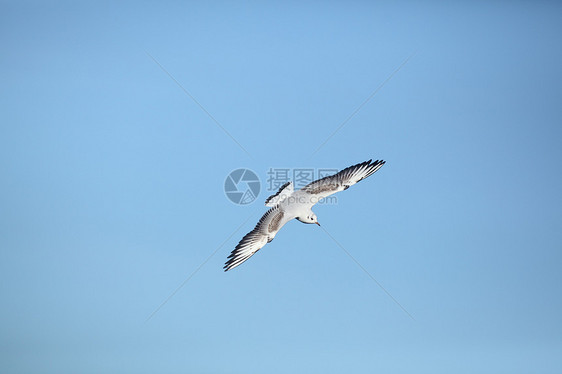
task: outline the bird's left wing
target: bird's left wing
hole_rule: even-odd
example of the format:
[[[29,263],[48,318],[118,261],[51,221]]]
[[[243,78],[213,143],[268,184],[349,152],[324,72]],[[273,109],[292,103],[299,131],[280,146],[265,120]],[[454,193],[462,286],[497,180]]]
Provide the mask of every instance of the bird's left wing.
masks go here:
[[[306,193],[315,197],[315,203],[322,199],[335,193],[346,189],[360,181],[368,177],[374,173],[386,163],[382,160],[378,160],[374,161],[370,160],[365,162],[354,165],[344,169],[333,175],[322,178],[312,182],[301,189],[302,193]]]
[[[225,262],[224,270],[227,271],[242,264],[266,244],[273,240],[276,234],[284,224],[294,217],[287,217],[282,209],[277,205],[266,212],[261,218],[253,230],[245,235],[228,257],[226,264]]]

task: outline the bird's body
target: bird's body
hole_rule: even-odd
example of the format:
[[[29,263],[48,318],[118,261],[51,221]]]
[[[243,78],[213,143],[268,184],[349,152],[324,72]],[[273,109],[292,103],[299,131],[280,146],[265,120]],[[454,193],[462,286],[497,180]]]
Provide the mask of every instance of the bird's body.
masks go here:
[[[337,192],[345,190],[354,184],[371,175],[384,165],[385,161],[378,161],[373,162],[370,160],[344,169],[334,175],[319,179],[307,185],[300,190],[294,191],[292,182],[285,183],[277,193],[266,199],[266,206],[271,207],[261,218],[255,228],[242,239],[229,256],[224,268],[227,271],[238,266],[249,258],[266,244],[274,239],[279,230],[288,222],[295,218],[304,223],[319,225],[316,216],[311,209],[314,205],[323,199]]]

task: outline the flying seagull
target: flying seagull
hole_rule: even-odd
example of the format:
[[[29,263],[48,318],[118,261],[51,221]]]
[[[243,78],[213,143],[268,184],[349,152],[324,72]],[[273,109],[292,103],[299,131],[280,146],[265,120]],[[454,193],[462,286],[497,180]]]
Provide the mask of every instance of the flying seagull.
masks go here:
[[[281,186],[278,192],[266,199],[265,205],[271,207],[261,218],[253,230],[245,235],[228,257],[223,270],[227,271],[238,266],[247,260],[265,245],[273,240],[278,231],[288,222],[295,218],[303,223],[320,225],[315,214],[311,209],[319,201],[337,192],[342,191],[373,174],[386,163],[382,160],[370,160],[346,168],[333,175],[322,178],[312,182],[299,190],[294,191],[293,182],[288,182]]]

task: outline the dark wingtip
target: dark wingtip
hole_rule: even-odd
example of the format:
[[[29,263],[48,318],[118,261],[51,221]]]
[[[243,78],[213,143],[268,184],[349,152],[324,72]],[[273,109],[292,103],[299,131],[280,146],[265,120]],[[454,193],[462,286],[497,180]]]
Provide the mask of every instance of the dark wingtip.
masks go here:
[[[279,195],[283,189],[285,189],[291,182],[292,181],[287,181],[289,182],[284,183],[275,194],[268,197],[265,201],[265,205],[267,206],[267,205],[271,200]]]

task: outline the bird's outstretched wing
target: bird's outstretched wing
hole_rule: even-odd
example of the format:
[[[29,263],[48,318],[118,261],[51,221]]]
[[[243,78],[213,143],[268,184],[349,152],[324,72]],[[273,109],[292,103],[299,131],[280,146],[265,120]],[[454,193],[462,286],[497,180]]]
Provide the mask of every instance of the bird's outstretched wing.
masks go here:
[[[278,204],[287,198],[294,192],[293,183],[294,182],[289,181],[282,185],[276,193],[268,197],[265,202],[265,205],[268,206],[272,207]]]
[[[340,191],[344,190],[375,173],[378,169],[384,165],[386,161],[380,160],[374,161],[370,160],[365,162],[354,165],[344,169],[333,175],[322,178],[310,183],[301,189],[300,191],[311,195],[315,195],[315,201],[317,202],[321,199]]]
[[[245,235],[228,257],[228,259],[224,266],[224,270],[227,271],[238,266],[248,259],[266,244],[271,241],[282,226],[293,217],[285,217],[285,213],[280,209],[279,204],[266,212],[261,218],[253,230]]]

